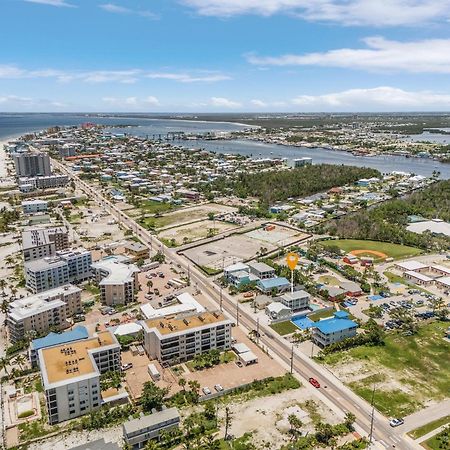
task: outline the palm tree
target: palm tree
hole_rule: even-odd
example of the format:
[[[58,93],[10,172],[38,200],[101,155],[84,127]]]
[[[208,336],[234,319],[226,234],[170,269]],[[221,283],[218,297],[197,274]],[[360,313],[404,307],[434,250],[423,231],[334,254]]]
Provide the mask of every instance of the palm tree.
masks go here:
[[[3,295],[5,290],[6,284],[6,283],[5,279],[1,278],[3,279],[0,279],[0,290],[1,288]]]
[[[6,375],[9,376],[9,374],[7,368],[10,364],[10,362],[7,357],[3,357],[1,358],[0,359],[0,370],[5,370]]]
[[[160,444],[156,441],[152,439],[145,444],[144,450],[160,450],[161,448]]]
[[[289,433],[291,434],[291,439],[294,440],[300,432],[300,428],[304,425],[303,424],[299,418],[294,414],[289,414],[288,419],[288,420],[290,427]]]
[[[185,391],[185,387],[187,382],[185,381],[187,380],[181,377],[178,381],[178,385],[182,388],[183,391]]]
[[[25,363],[26,359],[24,355],[22,354],[20,354],[15,357],[14,362],[19,365],[20,370],[23,371],[23,368],[22,364]]]

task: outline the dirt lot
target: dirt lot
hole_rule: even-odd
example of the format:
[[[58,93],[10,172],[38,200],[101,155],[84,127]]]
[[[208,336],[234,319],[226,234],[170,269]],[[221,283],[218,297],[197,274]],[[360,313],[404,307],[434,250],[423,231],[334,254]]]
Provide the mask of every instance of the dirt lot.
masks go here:
[[[257,256],[262,249],[266,251],[272,251],[281,246],[289,245],[290,243],[306,237],[306,234],[277,225],[275,229],[271,231],[266,231],[261,228],[249,232],[244,234],[235,234],[225,238],[214,241],[198,247],[189,249],[184,252],[186,256],[199,266],[204,266],[215,269],[220,269],[225,266],[244,260],[249,260]]]
[[[209,237],[208,236],[209,229],[213,229],[215,234],[219,234],[231,230],[238,228],[238,226],[233,224],[224,222],[207,220],[202,220],[202,221],[166,229],[157,235],[161,238],[170,241],[174,238],[176,247],[181,245]]]

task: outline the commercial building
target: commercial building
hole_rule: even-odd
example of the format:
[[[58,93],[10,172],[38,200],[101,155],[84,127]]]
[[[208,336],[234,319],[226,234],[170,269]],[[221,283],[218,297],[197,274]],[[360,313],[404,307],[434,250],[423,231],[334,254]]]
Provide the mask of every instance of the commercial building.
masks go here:
[[[73,282],[81,282],[93,276],[91,271],[92,257],[91,252],[84,249],[56,252],[56,255],[26,262],[24,266],[25,270],[26,287],[33,292],[37,293]]]
[[[180,422],[180,416],[178,410],[174,407],[155,412],[149,415],[142,416],[136,419],[131,420],[123,424],[123,438],[126,444],[131,445],[133,449],[142,449],[148,441],[152,439],[159,440],[161,432],[179,426]]]
[[[68,230],[64,227],[56,227],[58,228],[37,229],[29,230],[22,232],[22,238],[23,256],[25,262],[43,258],[55,255],[57,251],[61,251],[67,249],[69,246]]]
[[[10,340],[14,343],[24,339],[27,333],[33,331],[38,334],[44,333],[51,328],[62,330],[70,326],[68,319],[75,314],[82,312],[81,303],[81,289],[72,285],[68,285],[55,289],[49,290],[45,292],[14,301],[9,304],[9,309],[7,313],[7,323]]]
[[[305,309],[309,306],[310,298],[310,294],[302,290],[290,292],[284,294],[280,297],[277,300],[284,305],[289,308],[293,311],[298,310]]]
[[[436,286],[441,289],[448,290],[446,291],[450,290],[450,276],[446,276],[448,277],[442,277],[435,280]]]
[[[30,362],[32,367],[36,367],[38,363],[38,350],[53,347],[59,345],[66,344],[88,338],[89,336],[87,329],[81,325],[76,325],[72,330],[59,333],[51,332],[44,337],[35,339],[31,341],[30,346]]]
[[[268,265],[264,263],[256,262],[247,263],[251,273],[260,279],[266,279],[275,277],[275,269]]]
[[[39,212],[43,212],[48,210],[48,203],[47,201],[38,199],[33,199],[35,200],[25,201],[21,202],[22,209],[25,215],[26,214],[33,214]]]
[[[419,262],[419,261],[411,260],[413,261],[408,261],[397,263],[396,262],[395,267],[399,270],[403,272],[410,271],[419,272],[423,272],[428,270],[428,265]]]
[[[204,312],[204,313],[183,318],[159,318],[147,320],[142,322],[144,333],[144,348],[150,359],[158,359],[161,364],[168,365],[186,361],[191,359],[195,356],[206,352],[213,349],[226,350],[230,349],[231,345],[231,321],[225,318],[223,314],[219,312]]]
[[[107,258],[95,263],[91,266],[94,271],[96,279],[99,284],[101,292],[101,300],[103,304],[110,305],[126,304],[134,301],[135,296],[139,289],[139,283],[137,274],[141,271],[133,264],[125,264],[113,259]]]
[[[127,242],[124,247],[125,251],[127,254],[132,256],[135,261],[140,260],[144,260],[148,258],[149,256],[149,251],[148,247],[140,243],[136,242]]]
[[[121,366],[120,353],[120,345],[114,335],[108,331],[98,333],[91,338],[38,350],[38,357],[43,387],[45,394],[50,425],[54,424],[86,414],[99,408],[102,403],[100,380],[100,375],[108,371],[119,371]]]
[[[434,281],[434,279],[422,273],[413,271],[408,271],[403,273],[403,277],[406,279],[410,280],[416,284],[426,286],[431,285]]]
[[[345,339],[355,336],[358,324],[353,321],[348,319],[348,313],[341,311],[337,311],[332,318],[321,320],[319,322],[315,322],[312,327],[312,340],[314,343],[322,348]]]
[[[17,177],[24,177],[47,176],[51,175],[51,171],[50,160],[49,155],[45,153],[30,153],[26,152],[28,153],[13,154],[13,159],[15,167]]]

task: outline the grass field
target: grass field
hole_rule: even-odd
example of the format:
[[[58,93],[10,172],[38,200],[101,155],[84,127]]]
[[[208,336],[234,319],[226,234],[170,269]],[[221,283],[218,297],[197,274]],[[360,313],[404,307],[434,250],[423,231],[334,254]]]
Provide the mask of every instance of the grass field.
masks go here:
[[[450,427],[448,427],[442,431],[428,440],[421,444],[425,449],[434,450],[446,450],[450,447],[448,446],[450,439]]]
[[[300,331],[299,330],[296,325],[295,325],[289,320],[272,324],[270,326],[273,330],[282,336],[285,335]]]
[[[330,240],[320,242],[325,246],[336,246],[348,253],[355,250],[364,250],[381,252],[395,259],[399,259],[418,255],[423,252],[417,248],[384,242],[365,240],[353,240],[349,239],[347,240]],[[369,256],[374,257],[374,254],[367,253],[367,255],[363,253],[359,256]],[[375,261],[380,261],[384,258],[375,258]]]
[[[348,384],[354,391],[367,400],[371,399],[373,384],[376,384],[375,402],[376,406],[381,412],[390,416],[403,416],[411,413],[419,409],[423,403],[429,400],[443,400],[450,391],[450,367],[448,363],[448,355],[450,344],[443,339],[444,333],[448,326],[446,322],[434,322],[422,326],[416,335],[410,336],[405,336],[395,333],[388,334],[385,339],[385,345],[378,347],[356,347],[345,352],[339,352],[325,356],[324,362],[336,368],[343,380],[352,380]],[[354,381],[355,364],[351,363],[357,363],[364,368],[360,373],[365,376]]]
[[[448,415],[442,418],[431,422],[407,433],[414,439],[417,439],[444,425],[450,424],[450,415]]]
[[[322,275],[324,276],[320,276],[318,280],[319,282],[328,285],[335,286],[339,286],[340,284],[340,282],[336,277],[327,275]]]

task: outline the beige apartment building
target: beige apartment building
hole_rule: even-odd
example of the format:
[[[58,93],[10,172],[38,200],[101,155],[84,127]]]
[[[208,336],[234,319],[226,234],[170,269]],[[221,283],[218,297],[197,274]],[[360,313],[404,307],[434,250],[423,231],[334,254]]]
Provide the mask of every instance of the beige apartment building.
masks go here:
[[[10,302],[7,314],[7,324],[10,341],[14,343],[24,339],[29,332],[33,332],[37,335],[43,334],[52,328],[56,330],[63,330],[70,326],[69,318],[75,314],[82,312],[81,301],[81,289],[75,286],[69,284],[64,286]]]
[[[104,330],[91,338],[38,350],[38,358],[50,424],[56,424],[88,413],[99,408],[102,403],[100,380],[100,375],[108,371],[120,371],[121,362],[120,355],[120,345],[112,332]]]

